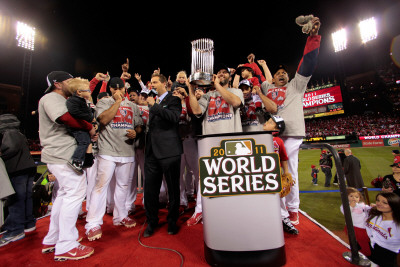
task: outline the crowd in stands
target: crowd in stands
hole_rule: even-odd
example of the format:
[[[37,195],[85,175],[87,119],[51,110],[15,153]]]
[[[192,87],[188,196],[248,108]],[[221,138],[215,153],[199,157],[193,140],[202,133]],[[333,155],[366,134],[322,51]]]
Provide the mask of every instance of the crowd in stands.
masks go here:
[[[306,120],[306,138],[317,137],[335,136],[342,135],[365,136],[383,135],[396,134],[400,132],[400,121],[398,117],[394,115],[384,114],[369,114],[365,115],[348,115],[337,117],[331,117]]]

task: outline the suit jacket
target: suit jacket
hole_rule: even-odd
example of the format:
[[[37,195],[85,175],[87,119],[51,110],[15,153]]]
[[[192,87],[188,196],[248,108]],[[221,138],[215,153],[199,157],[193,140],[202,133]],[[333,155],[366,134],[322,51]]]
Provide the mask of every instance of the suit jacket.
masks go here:
[[[161,159],[171,157],[178,156],[183,153],[182,142],[179,133],[179,120],[182,109],[181,101],[180,98],[174,96],[169,91],[160,104],[154,104],[149,110],[149,128],[146,136],[145,153],[148,154],[151,150],[157,159]]]
[[[350,187],[360,188],[364,187],[364,183],[360,172],[361,166],[359,159],[352,155],[350,155],[344,159],[344,163],[343,165],[345,176],[346,176],[347,184]]]

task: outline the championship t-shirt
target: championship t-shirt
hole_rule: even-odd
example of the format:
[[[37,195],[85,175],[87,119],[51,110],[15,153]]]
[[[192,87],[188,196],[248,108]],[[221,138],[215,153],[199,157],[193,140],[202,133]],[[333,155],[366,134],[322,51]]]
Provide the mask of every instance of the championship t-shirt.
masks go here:
[[[46,94],[40,99],[38,111],[39,113],[39,135],[41,146],[43,147],[41,153],[41,161],[45,163],[56,164],[64,164],[71,160],[71,158],[76,148],[76,142],[74,137],[68,133],[66,125],[57,123],[56,120],[61,116],[68,112],[66,104],[66,98],[59,94],[54,92]]]
[[[282,136],[305,137],[305,126],[303,108],[303,98],[308,82],[312,76],[305,77],[296,72],[295,77],[288,83],[282,87],[277,87],[273,84],[269,84],[268,82],[263,82],[261,86],[263,92],[266,96],[274,101],[278,105],[278,110],[276,115],[281,116],[285,122],[285,131],[280,135]]]
[[[99,138],[98,139],[99,155],[104,155],[116,157],[134,157],[134,150],[133,141],[126,136],[128,130],[134,130],[136,126],[143,125],[143,121],[140,115],[140,111],[137,105],[125,98],[120,104],[118,111],[112,120],[105,126],[100,126]],[[96,118],[105,111],[109,109],[115,102],[114,98],[111,97],[107,98],[102,98],[96,105]]]
[[[256,106],[252,98],[245,100],[245,104],[240,108],[241,121],[243,130],[243,132],[262,131],[263,131],[263,125],[265,122],[264,116],[256,114]]]
[[[226,102],[218,91],[214,90],[208,92],[201,97],[198,102],[202,111],[204,115],[203,123],[202,124],[203,134],[214,134],[236,132],[241,132],[242,128],[240,116],[240,108],[234,108]],[[233,88],[226,89],[237,96],[241,99],[242,104],[244,103],[243,94],[241,90]]]

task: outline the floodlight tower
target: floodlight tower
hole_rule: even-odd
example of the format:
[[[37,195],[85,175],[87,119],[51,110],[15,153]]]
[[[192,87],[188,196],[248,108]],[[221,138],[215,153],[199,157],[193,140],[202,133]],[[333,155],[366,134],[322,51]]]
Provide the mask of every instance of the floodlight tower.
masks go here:
[[[32,55],[34,50],[36,29],[33,27],[26,24],[22,22],[18,21],[16,27],[16,36],[17,46],[24,49],[24,56],[22,70],[21,88],[22,90],[22,106],[25,105],[25,110],[24,119],[25,123],[27,123],[28,119],[29,110],[28,106],[29,100],[29,89],[30,79],[32,60]]]
[[[335,52],[339,52],[346,49],[347,47],[347,33],[345,29],[342,29],[332,33],[332,38],[334,49]]]
[[[360,22],[359,25],[360,32],[362,43],[366,43],[377,38],[377,32],[376,21],[374,17],[367,19]]]

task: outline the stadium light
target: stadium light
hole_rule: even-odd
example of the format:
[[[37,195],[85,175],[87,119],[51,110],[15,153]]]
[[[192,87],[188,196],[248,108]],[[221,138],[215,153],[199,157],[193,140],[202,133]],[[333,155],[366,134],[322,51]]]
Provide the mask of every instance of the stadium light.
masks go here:
[[[332,39],[335,52],[339,52],[346,49],[347,47],[347,34],[345,29],[342,29],[333,33],[332,34]]]
[[[18,21],[17,24],[17,32],[16,34],[17,46],[20,47],[33,51],[34,50],[35,34],[35,28],[26,24],[22,22]]]
[[[376,21],[374,17],[361,21],[359,24],[360,34],[361,35],[362,43],[365,43],[369,41],[373,40],[377,38],[377,34]]]

